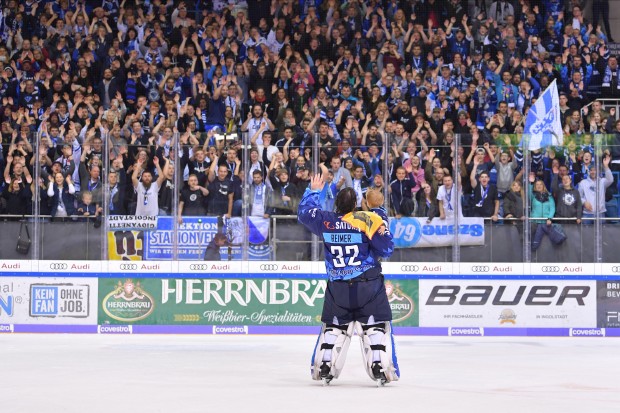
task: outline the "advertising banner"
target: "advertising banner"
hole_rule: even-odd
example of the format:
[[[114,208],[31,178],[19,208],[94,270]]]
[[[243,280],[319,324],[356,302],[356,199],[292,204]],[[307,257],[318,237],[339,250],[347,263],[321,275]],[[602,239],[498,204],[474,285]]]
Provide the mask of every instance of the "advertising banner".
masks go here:
[[[454,238],[457,233],[459,234],[459,241],[461,246],[484,245],[484,222],[483,218],[460,218],[459,229],[455,228],[455,225],[446,220],[435,218],[428,224],[426,218],[407,217],[398,219],[394,218],[389,219],[391,231],[394,239],[395,248],[416,248],[452,246],[454,242]]]
[[[203,259],[206,248],[218,231],[218,222],[217,217],[183,217],[183,223],[178,226],[178,237],[177,241],[178,257],[183,260],[188,259],[194,260]],[[158,218],[157,231],[149,231],[144,234],[145,249],[144,256],[144,260],[155,260],[172,259],[172,250],[174,242],[173,235],[173,217],[167,217],[163,216]]]
[[[130,230],[128,231],[110,231],[107,233],[108,243],[108,257],[110,261],[138,261],[142,260],[144,249],[144,236],[145,232],[141,231]]]
[[[577,280],[572,281],[548,280],[454,280],[420,280],[420,325],[430,327],[590,327],[596,326],[596,282]]]
[[[97,293],[98,283],[96,278],[62,278],[0,277],[0,324],[95,324],[97,320]]]
[[[319,324],[326,287],[326,280],[292,278],[288,280],[284,274],[280,277],[262,278],[175,279],[99,279],[99,325],[118,324],[183,325],[227,325],[306,326]],[[394,324],[400,326],[418,326],[417,280],[399,280],[392,282],[387,280],[386,287],[394,315]]]
[[[154,216],[145,216],[123,215],[110,215],[108,218],[108,227],[109,231],[116,231],[120,230],[124,231],[129,230],[152,230],[157,229],[158,217]]]
[[[609,281],[597,281],[597,326],[604,328],[620,328],[620,280],[613,280]]]
[[[248,226],[244,228],[242,218],[234,218],[227,220],[224,227],[220,229],[217,217],[183,217],[183,223],[178,225],[177,240],[178,260],[200,260],[204,258],[206,248],[218,232],[223,232],[232,243],[229,256],[229,247],[224,247],[220,249],[222,260],[242,260],[242,244],[246,236],[249,240],[248,259],[253,260],[269,260],[271,253],[271,249],[268,243],[268,219],[255,217],[248,217]],[[173,258],[172,252],[174,244],[173,217],[157,217],[157,230],[142,233],[144,248],[142,259],[147,260],[169,260]],[[117,252],[125,252],[125,245],[132,243],[130,235],[126,240],[117,235],[115,238],[122,240],[115,243],[115,256],[123,256]],[[140,244],[137,238],[135,244]],[[137,249],[133,248],[132,253]]]

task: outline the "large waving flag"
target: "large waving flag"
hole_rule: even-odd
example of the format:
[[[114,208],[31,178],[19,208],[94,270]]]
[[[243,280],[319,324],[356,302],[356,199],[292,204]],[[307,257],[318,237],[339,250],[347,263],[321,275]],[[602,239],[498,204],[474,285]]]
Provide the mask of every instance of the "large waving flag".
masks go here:
[[[553,146],[563,146],[563,132],[561,124],[559,102],[559,98],[556,80],[555,79],[539,97],[529,111],[525,122],[524,135],[521,141],[522,146],[526,136],[529,136],[529,150],[536,150],[544,147]]]
[[[230,242],[234,245],[241,245],[247,236],[250,244],[262,244],[268,240],[270,219],[261,217],[248,216],[247,227],[243,226],[243,217],[235,217],[227,219],[225,223],[224,233],[228,235]]]

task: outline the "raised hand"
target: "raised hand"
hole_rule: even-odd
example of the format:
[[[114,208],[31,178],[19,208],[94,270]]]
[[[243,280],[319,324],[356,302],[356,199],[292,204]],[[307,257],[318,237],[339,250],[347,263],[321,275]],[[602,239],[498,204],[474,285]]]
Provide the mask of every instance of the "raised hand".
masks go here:
[[[324,186],[325,182],[323,176],[318,174],[315,174],[311,179],[310,185],[310,189],[313,190],[321,190]]]

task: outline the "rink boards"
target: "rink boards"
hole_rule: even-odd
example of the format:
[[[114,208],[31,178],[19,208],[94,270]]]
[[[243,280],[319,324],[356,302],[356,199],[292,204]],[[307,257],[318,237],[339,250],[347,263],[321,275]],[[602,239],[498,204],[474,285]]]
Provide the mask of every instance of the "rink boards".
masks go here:
[[[324,264],[319,262],[169,261],[5,261],[0,261],[0,333],[42,332],[119,334],[313,334],[317,333],[326,284]],[[427,263],[383,263],[387,291],[394,317],[393,325],[397,334],[450,336],[571,336],[575,337],[620,336],[620,264]]]

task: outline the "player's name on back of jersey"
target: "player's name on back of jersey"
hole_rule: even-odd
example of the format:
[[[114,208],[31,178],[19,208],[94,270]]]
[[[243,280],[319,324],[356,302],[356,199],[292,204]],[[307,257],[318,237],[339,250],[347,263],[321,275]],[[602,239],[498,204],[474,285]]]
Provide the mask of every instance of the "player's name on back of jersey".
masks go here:
[[[326,242],[339,244],[348,243],[348,244],[353,243],[360,243],[362,242],[361,238],[361,234],[351,233],[326,233],[322,235],[324,235],[324,239]]]

